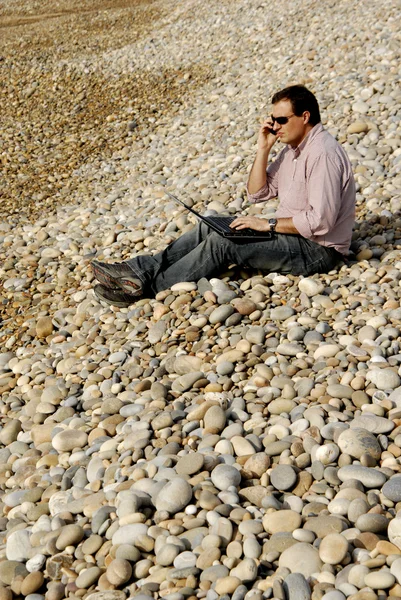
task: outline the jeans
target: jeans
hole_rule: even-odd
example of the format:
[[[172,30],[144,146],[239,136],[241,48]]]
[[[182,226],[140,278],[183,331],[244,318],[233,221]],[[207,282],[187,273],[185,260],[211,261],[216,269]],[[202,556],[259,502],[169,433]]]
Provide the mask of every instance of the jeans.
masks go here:
[[[203,277],[208,279],[217,275],[227,269],[230,264],[236,264],[242,267],[262,270],[266,272],[279,272],[284,274],[303,275],[331,271],[342,259],[342,255],[332,248],[323,247],[299,235],[290,235],[274,233],[271,239],[253,242],[234,242],[223,237],[211,229],[204,223],[200,223],[195,228],[181,236],[162,251],[154,255],[138,255],[126,262],[142,282],[145,290],[154,294],[166,289],[179,282],[186,281],[197,281]]]

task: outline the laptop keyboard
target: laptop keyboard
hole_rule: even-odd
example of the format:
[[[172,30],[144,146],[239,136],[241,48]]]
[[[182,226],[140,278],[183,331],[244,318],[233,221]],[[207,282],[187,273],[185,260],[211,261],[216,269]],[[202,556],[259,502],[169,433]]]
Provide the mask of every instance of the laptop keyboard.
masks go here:
[[[207,217],[203,218],[208,221],[213,223],[226,233],[228,233],[233,236],[251,236],[260,235],[260,233],[252,229],[248,228],[237,231],[229,226],[237,217],[230,217],[218,216],[214,217],[212,216]]]

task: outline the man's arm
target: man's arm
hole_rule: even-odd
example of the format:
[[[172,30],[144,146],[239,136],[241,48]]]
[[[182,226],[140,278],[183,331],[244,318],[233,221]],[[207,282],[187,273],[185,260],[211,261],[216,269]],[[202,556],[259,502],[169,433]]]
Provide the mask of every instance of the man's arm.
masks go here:
[[[262,125],[259,131],[257,153],[248,180],[247,189],[250,194],[255,194],[267,184],[267,180],[266,173],[269,155],[272,147],[277,139],[277,136],[272,133],[272,124],[267,121],[265,121]]]
[[[267,219],[250,216],[242,216],[244,217],[239,217],[232,222],[230,226],[238,230],[249,228],[258,231],[270,231],[271,228]],[[293,218],[277,218],[277,224],[275,228],[275,232],[283,234],[297,234],[299,233],[293,223]]]

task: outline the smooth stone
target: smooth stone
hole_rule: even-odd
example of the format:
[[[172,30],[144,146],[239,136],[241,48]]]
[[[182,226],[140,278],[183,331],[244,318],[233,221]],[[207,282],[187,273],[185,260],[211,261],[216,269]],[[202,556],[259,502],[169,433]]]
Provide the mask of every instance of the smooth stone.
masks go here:
[[[43,573],[39,572],[32,572],[27,575],[24,579],[21,585],[21,595],[26,596],[32,594],[42,587],[44,581],[44,577]]]
[[[52,444],[53,448],[59,452],[67,452],[72,450],[76,448],[82,448],[87,445],[88,439],[88,435],[85,431],[78,430],[67,429],[56,434],[52,440]]]
[[[223,490],[227,490],[231,486],[237,487],[240,483],[241,479],[241,474],[235,467],[228,465],[222,464],[218,464],[213,470],[211,474],[211,479],[213,483],[218,489]]]
[[[82,540],[84,536],[84,531],[82,527],[76,524],[70,524],[63,527],[56,541],[56,545],[57,549],[61,551],[70,546],[74,546]]]
[[[359,459],[365,453],[377,460],[380,458],[382,450],[379,443],[374,435],[365,429],[359,428],[350,428],[341,433],[338,438],[337,443],[342,452]]]
[[[283,321],[294,315],[295,313],[294,309],[289,306],[281,306],[271,309],[270,313],[270,317],[272,320]]]
[[[282,532],[291,532],[300,527],[302,522],[302,516],[293,510],[278,510],[278,511],[266,514],[263,518],[263,527],[266,532],[272,534]]]
[[[220,578],[216,581],[214,589],[216,593],[220,596],[227,594],[232,594],[241,584],[241,580],[237,577],[228,575],[228,576]]]
[[[206,413],[204,417],[204,425],[205,429],[210,433],[219,433],[225,428],[227,418],[226,413],[221,406],[215,405],[209,408]]]
[[[133,524],[123,525],[116,530],[113,534],[112,538],[112,542],[113,546],[116,546],[124,544],[128,544],[135,545],[135,544],[141,536],[146,535],[148,531],[148,526],[142,523],[135,523]]]
[[[197,285],[195,282],[191,282],[183,281],[184,282],[179,282],[171,286],[171,290],[174,291],[184,291],[188,292],[193,291],[197,289]]]
[[[382,590],[387,589],[393,586],[396,580],[394,576],[391,572],[387,571],[380,570],[380,571],[371,572],[365,576],[365,585],[373,589],[377,589]]]
[[[324,289],[324,285],[321,281],[311,278],[304,278],[300,280],[298,286],[299,290],[304,293],[309,297],[313,297],[322,293]]]
[[[343,531],[344,527],[344,521],[340,518],[335,516],[329,515],[331,516],[321,515],[323,516],[311,517],[308,518],[304,525],[304,529],[311,531],[315,533],[316,537],[323,538],[328,535],[332,533],[339,533]]]
[[[357,428],[362,428],[367,430],[372,433],[376,434],[387,433],[391,432],[394,428],[394,423],[390,420],[376,415],[368,414],[363,414],[358,416],[351,422],[350,426],[352,429]]]
[[[30,535],[29,531],[25,529],[15,531],[11,532],[7,537],[6,546],[6,556],[8,561],[14,561],[23,562],[29,559],[31,554],[32,548],[30,541]]]
[[[251,582],[255,580],[257,576],[258,570],[258,566],[253,558],[245,558],[240,561],[238,565],[230,572],[231,575],[239,578],[243,582]]]
[[[395,475],[390,478],[383,486],[381,490],[385,497],[394,502],[401,502],[401,475]]]
[[[192,489],[187,481],[179,477],[178,477],[165,484],[162,489],[156,497],[155,506],[158,511],[167,511],[171,514],[177,513],[188,505],[192,497]]]
[[[213,310],[209,317],[209,321],[211,324],[224,323],[228,317],[230,317],[234,312],[234,307],[229,304],[225,304],[227,305],[222,305]]]
[[[390,571],[394,576],[399,584],[401,583],[401,557],[393,561],[390,567]]]
[[[285,356],[295,356],[299,353],[303,352],[304,350],[303,346],[293,343],[282,343],[277,346],[276,351],[279,354]]]
[[[348,552],[348,542],[344,536],[338,533],[333,533],[324,537],[321,542],[319,548],[319,555],[323,563],[332,565],[341,564]]]
[[[274,488],[280,491],[285,491],[291,489],[295,484],[297,480],[297,475],[294,469],[289,465],[278,465],[270,472],[270,481]]]
[[[174,560],[174,567],[177,569],[183,569],[195,567],[197,558],[193,552],[185,551],[177,555],[177,556]]]
[[[287,568],[292,573],[299,573],[307,579],[313,574],[320,572],[322,566],[322,562],[319,556],[318,550],[312,546],[308,544],[300,542],[283,551],[279,559],[279,568]]]
[[[401,386],[401,380],[397,372],[392,369],[388,368],[382,369],[369,370],[367,373],[367,378],[375,385],[378,390],[393,390]]]
[[[8,446],[17,440],[18,435],[21,430],[21,422],[17,419],[12,419],[5,424],[0,432],[0,441],[4,446]]]
[[[348,573],[348,582],[353,585],[359,589],[363,588],[365,584],[364,581],[365,577],[370,571],[368,567],[360,564],[355,564],[357,565],[352,566]]]
[[[233,447],[236,456],[249,456],[255,453],[255,449],[249,440],[240,436],[233,436],[230,441]]]
[[[361,465],[348,465],[340,468],[338,471],[338,477],[344,482],[353,479],[358,479],[366,488],[381,488],[387,479],[383,473],[373,468],[365,467]]]
[[[191,389],[197,381],[204,378],[204,374],[200,371],[192,372],[182,375],[173,381],[171,388],[173,392],[182,393],[187,391]]]
[[[279,441],[271,442],[265,446],[265,454],[268,456],[277,456],[279,455],[286,450],[287,450],[291,447],[290,443],[283,440],[277,440]]]
[[[317,448],[315,455],[315,459],[324,465],[328,465],[335,462],[338,457],[340,452],[338,446],[332,443],[328,443],[321,446]]]
[[[121,558],[117,558],[112,560],[108,566],[106,571],[106,575],[109,582],[114,586],[118,587],[127,582],[131,578],[132,572],[132,567],[129,561]]]
[[[333,397],[334,398],[340,398],[340,399],[344,398],[351,399],[354,392],[354,390],[349,386],[344,385],[340,384],[333,384],[327,386],[327,394]]]
[[[381,533],[387,531],[389,520],[383,515],[370,513],[359,516],[354,526],[362,532]]]
[[[401,549],[401,518],[396,517],[391,520],[388,526],[388,532],[387,530],[388,537],[390,542],[396,546],[397,548]]]
[[[248,459],[244,465],[244,471],[251,473],[255,477],[259,478],[266,472],[270,465],[270,459],[266,454],[262,452],[257,453],[252,455]]]
[[[323,358],[329,358],[334,357],[341,349],[339,345],[327,343],[322,343],[315,351],[313,356],[314,356],[315,361],[316,360]]]
[[[175,359],[174,364],[174,372],[179,375],[184,375],[190,373],[194,371],[198,372],[201,371],[202,365],[202,360],[198,357],[190,355],[180,355]]]
[[[36,324],[36,334],[38,338],[42,339],[47,337],[53,333],[53,323],[51,317],[45,316],[39,318]]]
[[[264,327],[255,325],[250,327],[249,328],[246,334],[245,339],[252,344],[260,344],[264,343],[266,335],[266,332]]]
[[[291,573],[285,577],[283,584],[283,588],[285,593],[288,600],[310,600],[311,596],[311,590],[309,585],[304,576],[300,573]]]
[[[76,588],[84,589],[88,588],[98,581],[99,578],[103,571],[97,566],[93,566],[82,570],[75,581]]]
[[[180,457],[176,464],[176,471],[178,475],[192,475],[197,472],[201,470],[204,464],[204,455],[199,452],[193,452],[181,457]]]
[[[167,323],[164,321],[159,321],[149,329],[148,335],[148,339],[151,344],[155,344],[161,341],[167,330]]]

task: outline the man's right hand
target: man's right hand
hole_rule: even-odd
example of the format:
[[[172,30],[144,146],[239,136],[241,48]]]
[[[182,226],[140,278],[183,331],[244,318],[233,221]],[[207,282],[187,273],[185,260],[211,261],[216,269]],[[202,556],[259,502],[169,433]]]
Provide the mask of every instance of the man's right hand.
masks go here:
[[[268,119],[262,123],[259,131],[258,138],[258,149],[264,151],[270,151],[277,139],[277,135],[273,131],[273,123]]]

